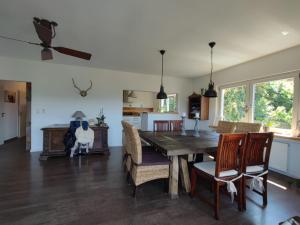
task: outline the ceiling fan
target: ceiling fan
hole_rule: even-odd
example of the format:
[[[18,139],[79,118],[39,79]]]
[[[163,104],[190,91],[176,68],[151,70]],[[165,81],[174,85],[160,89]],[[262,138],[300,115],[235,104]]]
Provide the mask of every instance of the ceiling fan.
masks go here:
[[[71,56],[87,60],[90,60],[92,55],[89,53],[84,52],[64,47],[56,47],[51,45],[52,40],[56,35],[55,27],[58,25],[56,22],[38,18],[34,16],[33,21],[33,22],[36,32],[38,36],[41,41],[41,43],[30,42],[13,38],[8,37],[0,35],[0,38],[5,39],[17,41],[30,44],[33,45],[37,45],[42,47],[41,54],[41,59],[44,60],[48,60],[53,59],[52,49],[60,53]]]

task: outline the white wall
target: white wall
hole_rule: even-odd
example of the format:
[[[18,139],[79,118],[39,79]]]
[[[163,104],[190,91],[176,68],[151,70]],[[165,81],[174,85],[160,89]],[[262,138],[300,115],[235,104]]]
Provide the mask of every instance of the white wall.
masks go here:
[[[64,123],[68,123],[71,119],[72,113],[77,110],[81,110],[86,114],[88,118],[95,118],[99,112],[100,108],[103,107],[107,122],[110,127],[109,132],[109,146],[119,146],[122,144],[121,139],[121,128],[122,110],[123,90],[134,90],[159,91],[160,77],[152,75],[144,75],[124,72],[72,66],[25,60],[0,57],[0,79],[32,82],[32,142],[31,151],[42,151],[42,133],[40,129],[51,124]],[[169,77],[165,77],[164,83],[166,92],[173,92],[179,94],[179,112],[187,111],[188,100],[187,96],[191,94],[192,86],[191,80]],[[84,98],[78,95],[73,87],[71,77],[74,77],[79,87],[85,88],[89,86],[89,80],[93,80],[93,87],[88,96]]]
[[[300,68],[300,46],[288,49],[254,60],[220,71],[213,74],[213,80],[215,83],[217,89],[221,85],[233,83],[266,77],[287,72],[299,70]],[[200,92],[200,88],[207,88],[209,80],[209,75],[200,77],[193,80],[194,88],[195,91]],[[214,122],[215,118],[214,116],[217,108],[217,99],[210,99],[210,115],[209,122],[202,123],[202,127],[206,127]],[[217,52],[214,53],[217,54]]]

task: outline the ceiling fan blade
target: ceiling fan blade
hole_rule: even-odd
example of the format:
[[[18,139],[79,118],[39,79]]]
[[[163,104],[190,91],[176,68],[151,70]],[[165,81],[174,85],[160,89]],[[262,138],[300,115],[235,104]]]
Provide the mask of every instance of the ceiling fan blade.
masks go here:
[[[40,40],[44,43],[49,46],[51,45],[52,35],[52,30],[50,25],[50,28],[46,28],[48,27],[42,25],[38,23],[34,20],[33,23],[36,31]]]
[[[15,41],[23,43],[27,43],[28,44],[41,46],[41,44],[39,43],[31,42],[19,39],[13,38],[6,36],[0,35],[1,40],[2,39]]]
[[[43,48],[45,49],[42,49],[41,54],[41,59],[44,60],[49,60],[53,59],[53,57],[51,49],[47,48]]]
[[[84,52],[71,49],[63,47],[51,47],[58,52],[63,53],[61,54],[69,55],[74,57],[81,58],[86,60],[90,60],[92,55],[89,53]]]

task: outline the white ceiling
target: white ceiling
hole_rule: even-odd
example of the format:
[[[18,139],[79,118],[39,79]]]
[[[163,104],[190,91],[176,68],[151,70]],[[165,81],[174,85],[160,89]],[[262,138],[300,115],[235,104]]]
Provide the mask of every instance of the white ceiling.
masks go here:
[[[217,42],[214,52],[215,70],[219,70],[234,65],[300,44],[300,0],[171,0],[2,0],[0,4],[0,35],[5,35],[30,41],[39,41],[35,32],[32,22],[34,15],[58,22],[57,33],[52,45],[68,47],[93,53],[93,59],[89,62],[55,53],[53,63],[71,64],[147,74],[160,74],[161,60],[158,50],[164,47],[167,51],[165,58],[165,73],[170,76],[193,77],[208,74],[210,69],[210,51],[207,43],[212,40]],[[0,39],[0,55],[12,57],[40,60],[40,48],[35,46],[28,46],[24,44]],[[289,31],[287,36],[282,36],[281,31]]]

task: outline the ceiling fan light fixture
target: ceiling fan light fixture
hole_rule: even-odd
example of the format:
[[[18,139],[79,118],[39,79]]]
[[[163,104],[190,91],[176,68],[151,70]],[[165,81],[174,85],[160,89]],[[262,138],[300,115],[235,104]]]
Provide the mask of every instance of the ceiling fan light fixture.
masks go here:
[[[208,89],[205,91],[204,96],[206,97],[213,98],[217,97],[217,93],[215,89],[214,88],[214,82],[212,81],[213,67],[213,47],[214,47],[216,43],[214,42],[210,42],[209,45],[211,49],[211,66],[210,81],[208,85]]]
[[[52,51],[48,48],[43,48],[41,52],[41,59],[44,60],[52,60],[53,58]]]
[[[166,51],[162,49],[162,50],[159,51],[162,57],[162,71],[161,80],[161,84],[159,93],[158,93],[156,98],[159,99],[167,99],[167,95],[164,90],[163,83],[163,67],[164,69],[163,65],[164,67],[163,56],[164,55]]]

